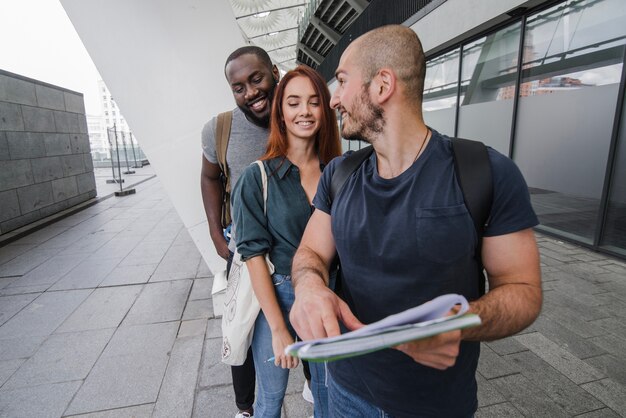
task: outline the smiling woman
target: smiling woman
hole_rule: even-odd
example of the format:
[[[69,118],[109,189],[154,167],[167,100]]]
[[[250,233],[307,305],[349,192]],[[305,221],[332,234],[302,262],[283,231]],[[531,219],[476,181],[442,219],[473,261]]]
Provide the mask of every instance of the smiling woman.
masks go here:
[[[306,66],[300,66],[286,74],[276,89],[273,103],[267,152],[262,158],[263,166],[268,178],[266,215],[264,211],[260,169],[256,164],[247,168],[233,189],[232,205],[235,209],[233,217],[236,228],[237,249],[249,270],[254,291],[262,309],[255,323],[252,345],[253,357],[257,359],[272,359],[272,361],[255,361],[258,390],[255,410],[256,416],[279,417],[289,375],[288,369],[298,366],[298,359],[284,354],[284,349],[295,341],[296,336],[287,316],[294,300],[293,288],[291,284],[291,262],[312,212],[311,202],[316,191],[323,167],[333,158],[340,154],[339,135],[335,117],[329,106],[330,94],[324,81],[318,73]],[[311,378],[311,389],[314,399],[314,413],[317,418],[327,416],[327,391],[324,383],[325,367],[322,363],[310,364]],[[268,254],[276,272],[270,276],[264,254]],[[258,96],[248,102],[254,107]]]

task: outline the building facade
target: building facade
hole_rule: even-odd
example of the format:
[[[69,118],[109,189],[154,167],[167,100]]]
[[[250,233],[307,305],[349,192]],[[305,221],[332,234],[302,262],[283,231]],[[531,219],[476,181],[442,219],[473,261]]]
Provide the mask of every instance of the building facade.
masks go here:
[[[541,223],[538,230],[626,259],[626,108],[624,104],[626,41],[626,1],[616,0],[515,1],[484,0],[479,3],[456,0],[423,2],[420,11],[394,22],[387,14],[381,22],[376,8],[384,7],[384,1],[374,0],[360,17],[373,28],[383,24],[402,23],[416,31],[422,40],[428,58],[424,97],[424,119],[429,126],[447,135],[480,140],[513,159],[520,168],[528,184],[533,204]],[[359,33],[348,34],[354,39]]]

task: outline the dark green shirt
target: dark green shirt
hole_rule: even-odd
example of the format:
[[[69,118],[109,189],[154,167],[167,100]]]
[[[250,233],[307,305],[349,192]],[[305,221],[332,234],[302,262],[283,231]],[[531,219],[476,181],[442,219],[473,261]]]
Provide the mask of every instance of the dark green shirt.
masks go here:
[[[298,168],[287,159],[282,157],[264,161],[268,180],[267,215],[264,216],[261,173],[258,166],[254,164],[247,167],[234,187],[231,200],[233,210],[233,221],[236,226],[236,235],[237,249],[244,260],[269,252],[270,258],[275,267],[276,273],[291,275],[291,263],[312,212],[312,207],[309,203],[302,185]]]

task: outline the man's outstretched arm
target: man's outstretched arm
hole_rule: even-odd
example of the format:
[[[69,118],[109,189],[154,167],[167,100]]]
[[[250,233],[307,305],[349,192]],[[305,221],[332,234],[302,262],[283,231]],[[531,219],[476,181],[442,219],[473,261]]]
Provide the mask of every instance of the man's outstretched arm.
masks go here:
[[[482,323],[480,327],[463,330],[463,339],[470,340],[488,341],[506,337],[521,331],[532,323],[540,313],[542,301],[541,277],[539,259],[539,254],[533,230],[529,228],[521,231],[500,236],[483,238],[482,251],[483,262],[489,281],[489,292],[476,301],[472,302],[470,310],[481,317]]]
[[[350,329],[356,329],[363,325],[354,316],[344,301],[328,288],[329,278],[329,268],[334,257],[336,251],[331,229],[330,215],[319,210],[315,210],[308,223],[299,247],[294,257],[292,267],[292,281],[295,291],[295,301],[290,314],[290,321],[299,336],[305,340],[340,335],[339,322],[340,321]]]
[[[228,259],[229,255],[228,246],[224,237],[221,225],[221,209],[223,192],[220,178],[221,170],[218,164],[210,163],[203,154],[202,158],[201,181],[201,191],[204,209],[207,217],[210,235],[217,252],[223,259]]]

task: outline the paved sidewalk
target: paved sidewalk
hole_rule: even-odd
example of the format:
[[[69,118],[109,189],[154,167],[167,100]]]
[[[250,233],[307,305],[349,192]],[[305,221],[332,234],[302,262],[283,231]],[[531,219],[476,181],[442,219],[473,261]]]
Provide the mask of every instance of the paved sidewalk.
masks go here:
[[[137,195],[113,197],[0,248],[0,417],[231,417],[235,414],[229,368],[219,362],[220,321],[214,318],[210,297],[212,278],[156,177],[136,186]],[[605,417],[626,416],[626,263],[540,235],[546,304],[540,318],[532,327],[517,336],[483,345],[478,375],[480,408],[476,417],[564,416]],[[301,398],[302,370],[293,370],[283,416],[289,418],[312,416],[312,407]]]

